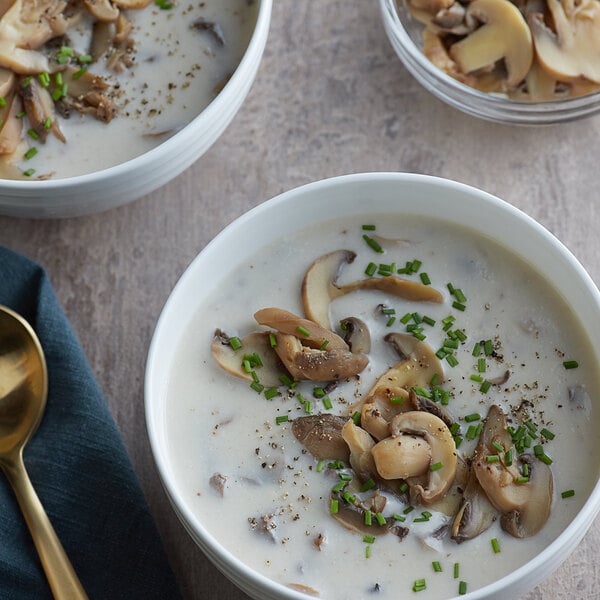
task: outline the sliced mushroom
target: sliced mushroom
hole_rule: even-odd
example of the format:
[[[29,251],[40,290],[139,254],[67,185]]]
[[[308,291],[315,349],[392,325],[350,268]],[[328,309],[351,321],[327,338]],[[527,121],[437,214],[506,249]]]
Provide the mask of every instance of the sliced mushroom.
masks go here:
[[[340,296],[359,290],[377,290],[412,301],[420,301],[441,303],[443,299],[442,294],[434,288],[421,283],[393,276],[368,278],[343,285],[338,285],[338,280],[341,270],[345,264],[352,263],[356,256],[354,252],[346,250],[339,250],[323,256],[318,259],[310,266],[305,275],[302,285],[302,297],[304,312],[311,319],[325,328],[330,328],[329,311],[329,305],[332,300]]]
[[[409,392],[409,405],[411,410],[418,410],[428,412],[440,418],[449,428],[454,424],[455,420],[444,406],[435,402],[431,399],[417,394],[412,388]]]
[[[354,354],[347,350],[340,349],[322,350],[314,349],[303,346],[298,338],[292,335],[278,332],[275,334],[277,342],[274,349],[284,365],[295,380],[306,380],[324,382],[343,380],[356,375],[363,371],[368,363],[368,356],[360,354]]]
[[[451,537],[458,543],[473,539],[488,529],[495,521],[498,517],[499,513],[489,501],[476,476],[471,469],[467,485],[464,491],[460,507],[454,518],[452,525]]]
[[[0,108],[0,117],[1,121],[0,128],[0,154],[10,154],[15,151],[21,141],[23,125],[23,120],[16,117],[22,110],[22,103],[20,97],[14,91],[5,96],[6,105]]]
[[[42,143],[46,140],[48,133],[50,132],[63,143],[67,141],[59,127],[54,102],[50,94],[47,89],[42,86],[36,78],[32,78],[27,81],[23,78],[20,78],[18,87],[23,103],[23,107],[27,115],[31,128]]]
[[[402,360],[380,376],[373,388],[382,387],[403,388],[407,390],[413,387],[428,387],[432,380],[437,380],[438,384],[443,382],[444,374],[442,364],[431,347],[425,342],[419,340],[410,334],[398,333],[392,333],[385,336],[384,340],[392,345]]]
[[[511,438],[506,426],[506,418],[502,410],[494,404],[488,412],[488,416],[473,458],[472,467],[477,478],[492,505],[502,513],[501,524],[506,531],[516,537],[526,537],[535,533],[543,527],[551,511],[553,481],[550,467],[541,461],[532,462],[529,456],[521,456],[520,461],[529,465],[529,480],[521,484],[518,479],[520,475],[516,461],[507,466],[502,456],[495,463],[485,459],[489,456],[503,454],[509,449],[516,456]],[[497,445],[504,447],[504,453],[499,452]]]
[[[352,263],[357,256],[354,252],[347,250],[338,250],[322,256],[313,262],[306,272],[302,284],[302,300],[304,312],[308,318],[325,328],[330,329],[329,307],[331,300],[341,295],[336,282],[344,265]]]
[[[521,456],[521,461],[529,465],[529,481],[526,485],[529,490],[527,502],[521,507],[502,515],[500,522],[503,529],[516,538],[524,538],[534,535],[540,531],[546,523],[551,511],[553,490],[553,480],[551,468],[541,461],[535,460],[530,456]]]
[[[119,10],[111,0],[82,0],[90,12],[97,20],[105,22],[115,22],[119,15]]]
[[[342,436],[349,448],[350,452],[350,465],[361,481],[366,481],[374,476],[376,476],[377,472],[371,451],[375,444],[371,436],[363,429],[355,424],[352,419],[348,419],[342,430]]]
[[[292,423],[292,431],[297,440],[318,460],[325,459],[339,460],[349,462],[350,452],[348,446],[342,436],[342,431],[347,419],[342,417],[325,413],[318,415],[308,415],[295,418]]]
[[[262,366],[256,369],[261,384],[269,387],[273,387],[281,385],[280,375],[286,374],[286,370],[271,346],[267,332],[254,332],[241,339],[242,347],[237,351],[232,348],[229,342],[229,336],[220,330],[216,330],[211,345],[212,354],[218,364],[228,372],[235,376],[249,381],[253,380],[252,374],[243,368],[243,355],[256,353],[262,361]]]
[[[432,450],[428,442],[424,438],[414,435],[402,434],[395,437],[389,437],[378,442],[371,450],[378,474],[384,479],[405,479],[425,474],[428,470],[431,464]]]
[[[473,0],[467,10],[468,17],[481,21],[483,25],[461,40],[453,44],[450,49],[450,55],[456,62],[464,73],[469,73],[494,66],[497,62],[503,59],[507,71],[506,84],[510,87],[516,86],[526,77],[533,60],[533,44],[530,30],[522,14],[510,0]]]
[[[416,411],[411,411],[395,416],[390,425],[392,437],[396,437],[404,435],[416,435],[424,438],[431,448],[430,468],[426,485],[419,482],[411,486],[410,492],[411,500],[415,503],[431,504],[442,498],[451,486],[456,474],[457,466],[457,458],[456,449],[453,437],[445,423],[436,416],[426,412]]]
[[[341,329],[345,332],[344,339],[351,351],[350,352],[367,354],[371,351],[371,339],[369,330],[366,324],[362,320],[355,317],[348,317],[340,321]]]
[[[370,433],[376,440],[380,440],[384,439],[390,435],[389,423],[396,414],[413,409],[409,401],[409,394],[405,389],[385,386],[380,386],[371,391],[364,401],[361,411],[361,427]]]
[[[342,338],[328,329],[321,326],[311,320],[302,318],[288,311],[277,308],[265,308],[258,311],[254,314],[254,318],[259,324],[271,327],[282,333],[291,335],[301,339],[302,343],[310,348],[331,350],[338,349],[347,350],[348,346]]]
[[[535,45],[537,57],[542,67],[552,76],[560,80],[575,81],[583,78],[600,84],[600,4],[595,0],[584,0],[580,2],[547,0],[547,5],[556,31],[551,30],[546,24],[544,15],[540,13],[531,14],[528,19]]]
[[[389,533],[392,529],[395,521],[391,518],[386,518],[382,524],[368,525],[365,522],[365,514],[367,507],[357,500],[353,503],[347,502],[339,492],[331,492],[330,498],[338,501],[338,511],[331,513],[334,519],[346,528],[351,531],[365,535],[383,535]]]
[[[144,8],[149,5],[152,0],[113,0],[114,4],[115,4],[121,8],[126,10],[133,9],[140,9]]]

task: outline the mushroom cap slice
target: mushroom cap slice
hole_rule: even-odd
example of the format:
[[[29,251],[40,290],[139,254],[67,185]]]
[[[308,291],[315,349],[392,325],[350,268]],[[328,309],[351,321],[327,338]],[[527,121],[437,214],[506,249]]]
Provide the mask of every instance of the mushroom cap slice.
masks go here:
[[[380,440],[389,437],[390,433],[389,424],[393,417],[401,412],[412,410],[412,406],[409,401],[409,393],[403,388],[397,388],[385,386],[374,388],[365,399],[361,411],[361,427],[370,433],[375,439]]]
[[[258,367],[256,371],[260,381],[265,386],[272,387],[281,385],[280,375],[286,374],[286,369],[270,345],[268,332],[256,332],[249,334],[242,338],[242,347],[237,351],[233,349],[229,343],[229,337],[221,331],[217,329],[211,344],[211,352],[217,363],[225,370],[235,376],[249,381],[253,380],[252,375],[243,368],[243,355],[257,353],[263,363],[263,367]]]
[[[413,387],[427,387],[434,378],[440,383],[444,380],[443,366],[431,346],[409,334],[399,333],[392,333],[385,336],[385,341],[391,344],[398,353],[402,360],[380,376],[372,389],[382,387],[403,388],[407,390]]]
[[[510,0],[473,0],[467,10],[467,17],[480,20],[484,24],[461,40],[453,44],[450,49],[450,55],[456,62],[464,73],[470,73],[493,65],[503,58],[507,72],[506,84],[511,87],[515,86],[523,80],[529,71],[534,56],[531,32],[521,12]]]
[[[82,0],[91,14],[100,21],[105,22],[111,22],[116,21],[119,16],[119,8],[117,8],[111,0]]]
[[[423,437],[431,448],[430,468],[435,465],[434,470],[429,470],[427,483],[424,487],[420,482],[410,488],[411,498],[416,504],[419,500],[425,504],[431,504],[442,498],[451,486],[456,474],[458,461],[454,439],[448,427],[440,418],[428,412],[416,411],[409,411],[395,416],[390,423],[390,428],[393,438],[405,434],[412,434]]]
[[[424,438],[413,435],[403,434],[398,436],[385,438],[377,443],[371,450],[378,474],[384,479],[405,479],[425,474],[431,465],[432,450],[429,444]]]
[[[305,319],[283,309],[275,308],[265,308],[257,311],[254,315],[255,320],[260,324],[273,328],[282,333],[292,335],[301,339],[302,343],[306,346],[319,349],[325,346],[327,350],[338,349],[348,350],[348,346],[342,338],[330,330],[319,325],[311,320]]]
[[[375,277],[359,280],[339,287],[340,291],[344,294],[359,290],[377,290],[386,293],[411,301],[441,303],[443,302],[443,295],[437,290],[429,285],[395,276],[388,276],[384,277]]]
[[[600,84],[600,4],[595,0],[584,0],[580,3],[576,3],[556,0],[547,0],[547,4],[555,29],[555,33],[546,25],[544,15],[540,13],[530,14],[528,19],[534,41],[537,58],[542,66],[551,76],[564,81],[574,81],[584,78]]]
[[[330,350],[322,350],[305,347],[296,336],[284,333],[276,332],[277,343],[274,349],[284,365],[295,380],[324,381],[336,381],[346,379],[362,372],[369,362],[368,356],[361,354],[355,354],[346,349],[334,348]]]
[[[325,413],[317,415],[308,415],[295,418],[292,422],[292,432],[299,442],[317,459],[328,459],[339,460],[349,462],[350,452],[348,446],[342,436],[342,429],[348,419],[331,414]]]
[[[340,295],[340,291],[336,284],[340,273],[344,265],[352,263],[356,257],[355,253],[349,250],[338,250],[320,257],[313,262],[306,272],[302,284],[302,300],[304,312],[308,318],[325,328],[330,329],[329,307],[331,300]]]
[[[495,521],[498,517],[498,512],[490,502],[480,484],[474,472],[470,470],[468,481],[464,491],[461,503],[452,523],[451,536],[458,544],[476,537],[488,529]]]
[[[520,459],[529,465],[529,481],[526,485],[529,489],[527,502],[521,507],[502,515],[500,523],[503,529],[516,538],[525,538],[536,534],[543,528],[551,512],[553,493],[553,478],[551,468],[541,461],[535,460],[529,456],[525,456]]]
[[[366,324],[361,319],[354,317],[348,317],[340,321],[340,326],[345,333],[344,340],[352,352],[367,354],[371,351],[371,339],[369,330]]]
[[[352,419],[349,418],[342,429],[342,436],[350,451],[350,465],[361,481],[365,481],[372,477],[377,476],[377,472],[371,451],[375,445],[374,441],[367,431],[356,425]]]

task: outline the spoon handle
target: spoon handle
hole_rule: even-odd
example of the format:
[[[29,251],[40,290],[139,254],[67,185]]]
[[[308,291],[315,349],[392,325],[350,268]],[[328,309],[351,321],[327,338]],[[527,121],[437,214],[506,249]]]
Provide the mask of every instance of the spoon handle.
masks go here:
[[[57,600],[87,600],[88,596],[84,590],[64,549],[35,491],[25,468],[21,453],[9,462],[4,462],[2,466],[14,492],[34,542],[51,589],[54,596]]]

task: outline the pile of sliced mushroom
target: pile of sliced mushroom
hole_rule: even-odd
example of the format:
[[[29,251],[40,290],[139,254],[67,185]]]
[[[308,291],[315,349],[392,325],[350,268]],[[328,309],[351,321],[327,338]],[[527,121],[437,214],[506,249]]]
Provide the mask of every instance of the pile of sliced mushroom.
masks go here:
[[[387,494],[403,497],[414,506],[425,506],[444,515],[450,524],[445,529],[452,540],[459,543],[476,537],[498,520],[505,531],[518,538],[534,535],[543,527],[550,514],[552,499],[552,471],[546,463],[532,460],[530,455],[518,456],[502,409],[492,404],[481,430],[477,446],[472,456],[459,456],[452,430],[457,421],[446,407],[423,394],[435,381],[437,386],[444,385],[444,367],[430,345],[408,333],[390,333],[382,340],[395,350],[398,360],[378,377],[365,395],[343,415],[325,413],[296,417],[292,422],[292,434],[316,460],[340,461],[351,471],[356,493],[367,482],[371,483],[368,494],[345,496],[334,490],[329,500],[341,506],[332,516],[345,527],[361,533],[364,529],[364,514],[377,505],[383,514]],[[345,337],[334,332],[330,322],[329,303],[336,298],[357,290],[376,289],[416,302],[442,302],[442,294],[433,288],[393,277],[370,278],[343,285],[339,283],[341,269],[356,258],[353,252],[342,250],[325,255],[312,264],[304,276],[301,293],[305,318],[280,308],[268,307],[257,311],[253,317],[263,329],[249,333],[234,345],[228,335],[217,329],[212,344],[212,354],[220,366],[235,376],[267,386],[280,386],[283,376],[298,381],[336,382],[358,376],[367,366],[373,341],[365,323],[355,317],[343,319],[339,328]],[[378,535],[393,532],[402,539],[409,531],[386,519],[385,525],[376,529]],[[259,376],[244,364],[253,356],[260,356]],[[502,384],[509,375],[505,373],[497,382]]]
[[[145,8],[151,0],[76,0],[71,2],[48,0],[10,0],[0,5],[0,153],[0,176],[14,179],[25,177],[14,165],[26,152],[25,132],[43,144],[49,132],[62,142],[66,141],[59,127],[58,116],[67,117],[71,109],[91,116],[108,123],[116,114],[116,91],[101,77],[88,71],[101,60],[106,60],[107,67],[119,72],[130,65],[133,43],[130,37],[131,27],[124,10]],[[89,52],[82,54],[73,50],[69,43],[69,30],[90,21]],[[29,127],[24,123],[23,112],[29,123]]]
[[[568,0],[412,0],[406,0],[408,9],[414,17],[425,25],[423,33],[423,51],[432,63],[452,77],[480,91],[505,94],[514,99],[529,101],[548,101],[587,94],[600,89],[600,0],[583,0],[579,3]]]

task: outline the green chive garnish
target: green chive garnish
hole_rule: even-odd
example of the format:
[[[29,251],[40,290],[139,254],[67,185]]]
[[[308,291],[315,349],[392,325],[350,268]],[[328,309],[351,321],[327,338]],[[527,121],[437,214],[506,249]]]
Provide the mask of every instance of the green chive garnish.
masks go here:
[[[460,581],[458,591],[459,595],[465,595],[467,592],[467,583],[464,581]]]
[[[561,498],[565,499],[566,498],[572,497],[575,495],[575,491],[572,489],[568,490],[566,490],[561,493]]]
[[[460,571],[460,567],[458,562],[453,564],[453,575],[455,579],[459,578]]]
[[[442,567],[439,561],[433,561],[432,564],[433,570],[436,572],[442,572]]]
[[[440,469],[443,467],[443,463],[441,462],[437,462],[431,465],[430,466],[430,471],[432,471],[432,472]]]
[[[472,413],[465,416],[464,419],[467,423],[481,420],[481,415],[478,413]]]
[[[34,157],[38,152],[37,148],[33,147],[32,147],[24,154],[24,158],[28,160]]]
[[[496,537],[491,540],[491,545],[494,553],[500,553],[500,545]]]
[[[379,253],[383,253],[383,249],[377,241],[366,234],[362,234],[364,235],[362,236],[365,241],[375,252]]]
[[[297,326],[296,329],[297,332],[306,337],[310,337],[310,332],[305,328],[301,326]]]
[[[370,262],[367,266],[365,270],[365,274],[369,276],[373,276],[377,270],[377,266],[374,262]]]
[[[564,368],[569,370],[570,369],[574,369],[579,367],[578,362],[575,360],[567,360],[569,361],[564,361],[563,364]]]
[[[287,422],[289,419],[287,415],[283,415],[281,416],[277,416],[275,420],[276,424],[278,425],[282,423]]]
[[[233,337],[229,339],[229,344],[233,350],[237,350],[242,347],[242,343],[241,340],[237,337]]]
[[[362,230],[367,231],[374,231],[376,230],[376,226],[372,224],[363,224],[362,226]]]
[[[272,387],[267,389],[264,392],[265,397],[268,401],[272,399],[280,393],[276,387]]]

